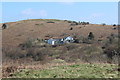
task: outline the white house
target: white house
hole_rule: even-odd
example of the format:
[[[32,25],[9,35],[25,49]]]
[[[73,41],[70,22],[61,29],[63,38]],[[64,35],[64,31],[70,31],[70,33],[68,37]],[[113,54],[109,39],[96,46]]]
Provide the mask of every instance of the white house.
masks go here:
[[[64,43],[69,43],[74,42],[74,41],[73,37],[69,36],[64,38]]]

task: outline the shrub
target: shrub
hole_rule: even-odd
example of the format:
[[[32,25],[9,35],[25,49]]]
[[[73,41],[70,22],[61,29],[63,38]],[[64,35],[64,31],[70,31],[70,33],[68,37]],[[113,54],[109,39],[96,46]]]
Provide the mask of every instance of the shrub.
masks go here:
[[[5,25],[4,23],[2,26],[2,29],[6,29],[7,27],[6,23]]]
[[[4,58],[14,59],[12,60],[20,59],[26,57],[26,55],[20,48],[16,48],[10,47],[12,48],[7,48],[5,49],[4,47],[3,52],[3,58],[6,59]]]
[[[86,25],[88,23],[84,22],[79,23],[82,25]]]
[[[107,24],[104,23],[101,25],[105,26]]]
[[[73,30],[72,26],[70,29],[71,30]]]
[[[83,43],[85,43],[90,44],[90,43],[88,39],[89,38],[83,38]]]
[[[71,23],[75,23],[73,24],[78,25],[78,22],[74,21]]]
[[[113,24],[113,26],[116,26],[116,24]]]
[[[78,47],[76,44],[72,43],[68,44],[66,44],[65,47],[68,51],[71,50],[72,50]]]
[[[48,49],[44,49],[34,48],[29,48],[27,51],[27,55],[26,56],[28,57],[32,57],[34,61],[42,61],[46,60],[46,56],[48,55],[49,51],[46,50]]]
[[[91,31],[88,35],[88,39],[91,40],[93,40],[94,39],[94,35]]]
[[[2,70],[2,76],[5,77],[11,77],[13,75],[11,74],[17,71],[17,67],[15,66],[9,66],[7,67],[3,67]]]
[[[107,37],[107,42],[106,43],[110,44],[114,44],[118,43],[118,35],[116,35],[112,33],[111,34],[111,35]]]
[[[56,22],[50,21],[46,22],[49,23],[54,23]]]
[[[72,21],[68,21],[68,23],[72,23]]]
[[[91,24],[88,22],[86,22],[86,24]]]
[[[33,44],[32,42],[34,41],[31,39],[27,39],[22,45],[23,48],[31,48]]]
[[[110,46],[106,48],[105,47],[104,54],[106,54],[109,59],[112,60],[115,55],[120,56],[120,53],[118,48],[116,47]]]
[[[73,42],[78,43],[83,43],[84,41],[84,37],[83,36],[75,35],[74,38],[75,41]]]

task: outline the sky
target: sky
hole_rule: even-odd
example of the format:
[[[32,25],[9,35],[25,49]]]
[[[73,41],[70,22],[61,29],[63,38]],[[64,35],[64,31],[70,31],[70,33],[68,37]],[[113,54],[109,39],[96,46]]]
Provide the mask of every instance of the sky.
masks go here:
[[[118,3],[116,2],[2,2],[2,22],[0,22],[1,23],[9,22],[13,22],[21,20],[32,19],[53,19],[68,20],[81,21],[89,22],[95,24],[100,24],[104,23],[109,24],[117,24],[118,22]]]

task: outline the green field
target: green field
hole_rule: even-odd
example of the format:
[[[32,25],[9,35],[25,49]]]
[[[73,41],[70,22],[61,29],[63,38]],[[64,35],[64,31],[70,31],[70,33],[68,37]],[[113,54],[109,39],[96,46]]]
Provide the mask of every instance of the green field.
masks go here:
[[[13,77],[20,78],[118,78],[118,71],[115,69],[117,69],[117,65],[109,64],[72,64],[74,65],[69,65],[55,66],[40,70],[33,70],[25,69],[19,70],[13,74]]]

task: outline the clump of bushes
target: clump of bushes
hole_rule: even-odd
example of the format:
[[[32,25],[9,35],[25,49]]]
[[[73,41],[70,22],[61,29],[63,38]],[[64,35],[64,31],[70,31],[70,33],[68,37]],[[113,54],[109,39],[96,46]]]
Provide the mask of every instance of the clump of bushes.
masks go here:
[[[3,59],[5,59],[9,58],[14,60],[24,58],[26,57],[26,53],[23,53],[25,52],[20,49],[21,48],[16,48],[12,47],[10,48],[4,48],[3,51]]]
[[[106,48],[105,47],[104,54],[107,55],[108,59],[108,62],[111,63],[112,63],[113,59],[115,63],[116,61],[117,63],[118,58],[120,58],[120,51],[117,47],[113,46],[115,47],[112,46],[110,46]]]
[[[54,23],[56,22],[50,21],[46,22],[49,23]]]
[[[3,58],[6,59],[17,60],[21,59],[32,58],[34,62],[35,61],[45,61],[46,63],[47,56],[49,53],[50,52],[46,50],[48,49],[31,48],[30,48],[23,50],[19,48],[11,48],[13,49],[9,48],[8,47],[7,51],[4,51],[3,49]],[[5,60],[4,59],[4,61],[5,61]]]
[[[20,44],[19,43],[19,47],[23,48],[21,49],[31,48],[33,45],[33,41],[35,40],[31,39],[27,39],[24,43]]]
[[[83,42],[84,38],[83,36],[75,35],[74,36],[74,41],[75,39],[74,43],[83,43],[84,41]]]
[[[82,22],[78,21],[80,22],[72,21],[68,20],[70,21],[66,20],[63,20],[66,21],[69,23],[71,23],[71,26],[78,25],[87,25],[91,23],[88,22]]]
[[[27,52],[26,56],[28,57],[32,57],[34,61],[44,61],[46,59],[47,53],[48,53],[46,49],[41,49],[43,50],[35,48],[30,48],[32,49],[28,49]]]
[[[91,23],[87,22],[80,22],[80,20],[78,24],[81,25],[87,25]]]
[[[104,52],[102,53],[105,54],[107,56],[109,64],[110,63],[112,63],[114,59],[114,62],[115,60],[116,62],[119,57],[120,57],[120,53],[119,50],[120,52],[118,42],[118,36],[114,34],[110,34],[112,35],[108,36],[106,42],[105,42],[103,47],[102,47]],[[116,60],[115,58],[116,56]]]
[[[78,25],[78,22],[74,21],[68,21],[66,22],[71,23],[71,26]]]
[[[76,35],[78,34],[73,35],[74,39],[74,43],[85,43],[90,44],[94,42],[95,41],[94,36],[95,35],[91,32],[90,32],[87,37],[82,36],[80,35]]]

